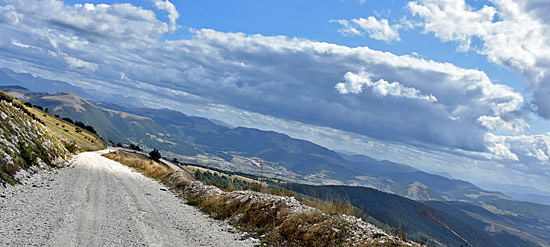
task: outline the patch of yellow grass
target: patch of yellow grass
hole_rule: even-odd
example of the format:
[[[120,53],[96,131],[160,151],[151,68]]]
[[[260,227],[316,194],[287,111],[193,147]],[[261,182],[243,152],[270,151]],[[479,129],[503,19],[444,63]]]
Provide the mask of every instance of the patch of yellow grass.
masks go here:
[[[35,107],[27,107],[25,106],[28,111],[33,114],[39,119],[43,121],[48,129],[54,133],[57,137],[67,143],[73,143],[85,151],[94,151],[101,150],[106,148],[104,141],[96,135],[52,115],[44,112]]]

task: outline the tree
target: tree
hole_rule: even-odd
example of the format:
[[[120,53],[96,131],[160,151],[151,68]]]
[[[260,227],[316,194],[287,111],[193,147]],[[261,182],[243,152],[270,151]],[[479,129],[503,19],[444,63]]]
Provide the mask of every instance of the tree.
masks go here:
[[[150,158],[157,162],[162,158],[160,152],[156,149],[155,149],[149,153]]]
[[[132,143],[132,144],[129,145],[129,148],[136,151],[142,151],[141,147]]]

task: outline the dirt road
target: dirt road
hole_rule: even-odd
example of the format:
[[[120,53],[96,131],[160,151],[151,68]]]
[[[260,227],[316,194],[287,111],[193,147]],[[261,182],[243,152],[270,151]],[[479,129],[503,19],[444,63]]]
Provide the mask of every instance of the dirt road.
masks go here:
[[[0,246],[225,246],[250,246],[255,243],[250,239],[242,241],[243,235],[227,224],[211,219],[193,207],[187,205],[162,185],[118,163],[102,157],[97,153],[82,153],[74,158],[70,167],[57,170],[39,172],[21,185],[0,190]]]

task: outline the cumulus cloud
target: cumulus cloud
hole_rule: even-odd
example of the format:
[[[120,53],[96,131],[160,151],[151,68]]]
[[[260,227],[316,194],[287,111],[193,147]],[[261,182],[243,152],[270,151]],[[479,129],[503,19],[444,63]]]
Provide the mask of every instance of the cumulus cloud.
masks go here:
[[[420,91],[414,88],[406,87],[402,85],[398,82],[394,82],[390,83],[382,79],[376,82],[372,82],[369,75],[365,71],[361,71],[357,74],[351,72],[347,72],[344,76],[344,82],[340,82],[336,84],[335,88],[342,94],[354,93],[357,94],[362,92],[364,87],[372,88],[372,92],[376,95],[381,96],[385,96],[389,95],[397,97],[402,97],[411,99],[415,99],[426,100],[432,102],[438,101],[433,95],[422,95]]]
[[[366,33],[371,38],[389,43],[393,41],[400,41],[399,32],[400,25],[396,24],[390,25],[387,19],[381,19],[379,20],[372,16],[367,17],[369,18],[364,18],[352,19],[351,22],[347,20],[333,20],[330,22],[336,22],[342,26],[339,30],[339,32],[346,36],[363,35]]]
[[[472,8],[463,0],[456,1],[436,0],[421,0],[409,2],[408,6],[412,14],[421,18],[425,32],[433,33],[435,37],[445,41],[453,41],[458,42],[460,51],[473,49],[480,54],[486,55],[490,61],[509,68],[523,76],[526,83],[526,89],[535,112],[546,119],[550,119],[550,74],[548,70],[550,66],[550,35],[550,18],[548,14],[550,7],[550,2],[538,0],[492,0],[493,6],[486,5],[479,9]],[[481,42],[480,46],[473,45],[477,39]]]
[[[54,0],[50,1],[18,0],[4,0],[9,4],[6,8],[10,8],[17,11],[18,15],[24,16],[26,24],[34,24],[36,28],[41,27],[55,28],[65,34],[77,35],[78,37],[93,41],[116,40],[122,40],[127,39],[147,41],[156,40],[170,29],[167,24],[157,19],[153,11],[134,6],[130,4],[112,4],[114,5],[100,4],[95,5],[89,3],[70,6],[66,5],[62,2]],[[176,10],[168,7],[172,4],[167,1],[164,5],[160,4],[155,4],[160,8],[164,7],[169,13]]]
[[[170,30],[174,32],[177,28],[177,26],[176,22],[179,17],[179,13],[176,9],[175,5],[167,0],[154,0],[153,2],[155,7],[160,10],[165,10],[168,14],[168,16],[170,24]]]
[[[57,1],[9,0],[0,13],[6,16],[17,16],[17,21],[0,21],[0,66],[13,65],[23,69],[54,76],[58,79],[115,94],[127,92],[150,104],[165,105],[175,102],[197,102],[229,106],[239,110],[286,121],[292,121],[337,129],[387,142],[426,147],[431,150],[422,155],[438,150],[453,152],[460,150],[477,159],[497,159],[512,162],[543,160],[550,150],[543,148],[545,142],[535,142],[538,151],[525,143],[525,149],[514,149],[515,142],[528,143],[529,137],[516,142],[486,136],[492,131],[512,130],[519,131],[528,126],[521,110],[524,103],[523,96],[507,86],[493,83],[484,72],[405,55],[401,56],[364,47],[351,47],[282,36],[247,35],[240,33],[227,33],[206,29],[193,31],[192,39],[163,40],[162,35],[170,31],[178,15],[169,16],[169,23],[161,22],[152,11],[128,4],[98,5],[89,4],[69,6]],[[171,5],[164,1],[157,7],[170,13]]]

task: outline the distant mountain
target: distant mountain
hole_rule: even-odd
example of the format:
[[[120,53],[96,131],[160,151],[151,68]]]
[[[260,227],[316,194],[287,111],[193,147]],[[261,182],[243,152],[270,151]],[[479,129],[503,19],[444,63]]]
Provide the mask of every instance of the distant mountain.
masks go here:
[[[426,204],[383,192],[374,189],[362,187],[328,185],[330,186],[319,186],[289,183],[282,186],[296,192],[322,199],[342,200],[362,209],[378,221],[403,230],[416,242],[425,239],[438,240],[427,246],[436,246],[440,244],[447,246],[467,246],[465,242],[440,224],[435,222],[429,215],[440,221],[469,242],[474,246],[538,246],[519,237],[512,235],[505,231],[501,232],[485,231],[492,225],[460,211],[468,205],[471,212],[484,211],[487,217],[500,217],[479,207],[464,203],[464,207],[455,208],[441,202],[435,202]],[[446,206],[438,207],[441,203]]]
[[[64,91],[69,91],[73,92],[77,94],[81,97],[88,98],[92,98],[92,96],[86,91],[78,87],[72,85],[66,82],[54,80],[50,80],[39,77],[35,77],[29,73],[18,73],[11,70],[7,68],[0,68],[0,86],[4,86],[17,85],[33,91],[40,92],[45,92],[52,93]]]
[[[143,106],[141,102],[134,98],[123,94],[106,94],[103,92],[82,88],[63,81],[45,79],[40,77],[34,76],[29,73],[18,73],[8,68],[0,68],[0,86],[10,86],[17,85],[36,92],[41,92],[54,93],[66,91],[75,93],[81,97],[87,99],[100,100],[112,102],[126,106]]]
[[[504,203],[510,207],[499,207],[500,209],[489,204],[483,204],[480,206],[473,205],[469,203],[454,201],[445,202],[438,201],[423,202],[429,206],[460,219],[472,226],[480,230],[484,230],[491,233],[496,233],[505,232],[523,239],[545,246],[550,246],[550,228],[548,224],[548,207],[542,206],[529,205],[529,203],[518,202],[519,204],[514,204]],[[535,207],[542,211],[542,215],[534,212]],[[505,208],[513,210],[508,212]],[[524,245],[515,245],[519,247]],[[515,246],[511,244],[508,246]]]

